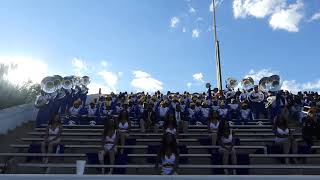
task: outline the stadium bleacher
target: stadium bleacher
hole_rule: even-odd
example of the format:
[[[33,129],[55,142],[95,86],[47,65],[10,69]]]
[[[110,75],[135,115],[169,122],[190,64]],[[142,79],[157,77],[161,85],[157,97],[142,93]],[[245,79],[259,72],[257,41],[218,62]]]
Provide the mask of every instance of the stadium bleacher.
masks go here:
[[[320,175],[320,157],[318,153],[320,146],[317,136],[311,133],[311,139],[306,140],[304,127],[310,112],[315,111],[320,98],[314,93],[307,93],[295,95],[288,92],[266,92],[256,91],[254,87],[245,91],[234,91],[229,89],[224,92],[208,89],[208,92],[191,94],[187,92],[182,94],[169,92],[165,94],[158,92],[152,95],[148,93],[124,93],[103,95],[99,94],[96,99],[87,100],[87,88],[80,88],[75,92],[73,86],[62,95],[55,95],[56,100],[38,99],[36,103],[39,111],[35,127],[22,136],[17,138],[17,142],[12,142],[10,146],[15,152],[0,153],[0,166],[14,173],[22,173],[71,174],[75,173],[77,160],[86,160],[85,174],[101,174],[103,169],[113,169],[112,174],[152,175],[158,174],[166,168],[167,164],[162,162],[158,168],[157,162],[165,145],[168,134],[173,137],[177,150],[175,154],[177,166],[175,172],[180,175],[217,175],[222,174],[253,175],[272,175],[305,174]],[[107,152],[105,145],[111,142],[106,140],[106,132],[114,127],[120,137],[119,142],[114,142],[112,148],[116,148],[114,164],[110,160],[110,156],[106,156],[103,164],[99,158],[99,151],[103,150]],[[222,150],[230,147],[236,152],[236,164],[223,162],[225,157]],[[42,152],[42,146],[52,135],[59,141],[53,145],[53,152]],[[216,115],[219,122],[216,129],[212,129],[211,124],[207,122]],[[285,154],[283,142],[289,143],[289,151]],[[216,134],[218,143],[214,144],[212,134]],[[293,142],[297,143],[297,149],[293,149]],[[254,99],[254,95],[259,96],[258,100]],[[289,121],[283,123],[283,118]],[[114,125],[110,126],[111,121]]]

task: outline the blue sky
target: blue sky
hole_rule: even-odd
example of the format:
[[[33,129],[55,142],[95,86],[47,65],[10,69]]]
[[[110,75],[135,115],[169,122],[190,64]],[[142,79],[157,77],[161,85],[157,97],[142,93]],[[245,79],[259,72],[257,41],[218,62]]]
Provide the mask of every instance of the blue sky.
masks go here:
[[[24,68],[12,75],[11,80],[20,77],[27,77],[37,81],[46,75],[60,74],[65,75],[75,74],[80,75],[88,75],[92,78],[91,93],[95,93],[98,87],[102,87],[105,93],[112,91],[129,91],[146,90],[153,91],[157,89],[177,91],[203,91],[205,82],[215,83],[215,65],[212,26],[212,13],[210,9],[211,0],[76,0],[59,0],[51,1],[29,0],[1,0],[0,11],[0,62],[11,62],[19,64],[24,64]],[[283,88],[294,91],[300,90],[320,90],[320,74],[318,70],[320,63],[320,0],[219,0],[217,10],[218,31],[221,48],[221,57],[223,72],[223,80],[231,76],[240,79],[249,74],[257,80],[263,76],[274,74],[281,75],[283,82]]]

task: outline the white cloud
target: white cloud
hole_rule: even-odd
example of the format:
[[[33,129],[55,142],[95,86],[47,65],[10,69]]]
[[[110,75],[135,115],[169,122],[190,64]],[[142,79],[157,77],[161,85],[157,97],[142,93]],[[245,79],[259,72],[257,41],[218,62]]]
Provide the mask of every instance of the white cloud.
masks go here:
[[[278,11],[286,6],[286,0],[234,0],[233,3],[233,9],[234,17],[237,18],[244,18],[248,16],[252,16],[258,18],[263,18],[277,11]]]
[[[180,21],[180,19],[179,18],[175,16],[176,17],[173,17],[171,18],[170,27],[174,28],[177,27],[177,26]]]
[[[114,91],[109,87],[105,85],[94,82],[90,83],[88,86],[89,90],[88,94],[98,94],[99,92],[99,88],[101,88],[102,95],[103,94],[108,94]]]
[[[183,34],[184,33],[187,31],[185,27],[183,27],[182,30]]]
[[[36,59],[30,57],[16,56],[2,56],[4,57],[0,57],[0,64],[5,64],[3,65],[8,66],[8,73],[4,74],[4,78],[13,84],[20,85],[30,80],[35,83],[40,83],[43,78],[48,75],[48,66],[44,61]]]
[[[121,77],[123,76],[123,72],[118,72],[118,76]]]
[[[153,92],[164,89],[163,88],[163,83],[160,81],[154,78],[149,74],[143,71],[139,71],[133,71],[134,78],[131,82],[131,85],[136,88],[137,88],[138,91],[144,91]]]
[[[245,78],[250,77],[254,80],[257,85],[258,83],[259,82],[261,78],[265,77],[269,77],[276,74],[279,74],[269,69],[262,69],[258,71],[256,71],[252,69],[251,69],[249,73],[246,76],[245,74]]]
[[[297,0],[296,3],[291,4],[287,5],[287,0],[233,0],[233,13],[235,18],[245,18],[251,16],[257,18],[263,18],[270,17],[269,21],[269,25],[274,29],[279,29],[286,30],[290,32],[299,32],[299,25],[303,17],[303,13],[301,11],[304,5],[301,0]]]
[[[188,81],[187,86],[189,89],[192,85],[192,83],[190,82],[189,83]]]
[[[102,60],[100,64],[104,67],[107,67],[108,66],[108,62],[103,60],[103,62]]]
[[[85,71],[87,71],[88,68],[87,67],[85,60],[83,60],[79,58],[73,58],[72,63],[72,65],[77,76],[82,76]]]
[[[300,12],[304,5],[302,1],[297,1],[297,3],[293,4],[290,5],[287,9],[283,9],[277,12],[272,15],[269,22],[270,26],[274,29],[281,29],[286,30],[290,32],[298,32],[299,30],[299,24],[303,17],[303,14]]]
[[[310,19],[309,22],[317,20],[320,20],[320,12],[315,13]]]
[[[119,79],[116,73],[111,72],[107,71],[102,71],[97,73],[99,74],[98,75],[102,77],[105,81],[107,85],[112,91],[116,92],[116,85]]]
[[[196,11],[193,7],[189,6],[189,13],[196,13]]]
[[[320,80],[317,80],[319,81],[304,83],[302,86],[302,88],[308,90],[313,90],[318,89],[319,91],[320,87]]]
[[[192,37],[194,38],[198,38],[199,37],[201,32],[200,29],[196,28],[197,29],[193,29],[192,32]]]
[[[285,90],[287,90],[293,93],[296,93],[300,91],[320,91],[320,80],[312,82],[303,83],[299,83],[295,80],[285,80],[287,81],[283,81],[282,85],[282,89]]]
[[[203,83],[204,82],[203,78],[203,74],[200,72],[201,73],[197,73],[193,74],[193,79],[197,81],[199,81]]]

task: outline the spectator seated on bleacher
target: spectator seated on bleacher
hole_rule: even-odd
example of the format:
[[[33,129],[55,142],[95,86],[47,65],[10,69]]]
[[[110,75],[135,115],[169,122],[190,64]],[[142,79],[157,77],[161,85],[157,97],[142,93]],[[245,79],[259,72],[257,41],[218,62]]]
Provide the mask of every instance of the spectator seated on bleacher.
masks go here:
[[[131,121],[129,119],[129,114],[127,110],[125,109],[123,109],[120,113],[118,119],[117,123],[116,123],[119,134],[120,141],[120,145],[123,146],[125,145],[126,138],[129,136],[131,125]],[[120,153],[123,154],[124,149],[121,149]]]
[[[44,138],[44,140],[41,144],[41,152],[44,153],[53,153],[52,151],[54,146],[59,144],[61,141],[61,134],[63,129],[61,124],[60,117],[59,115],[55,115],[51,121],[49,121],[49,123],[46,129],[46,134]],[[43,160],[46,164],[48,162],[48,158],[44,158]]]
[[[297,154],[298,150],[297,142],[292,134],[292,133],[288,125],[288,114],[284,113],[286,112],[284,110],[282,113],[275,118],[275,121],[273,126],[273,130],[275,134],[275,144],[280,146],[284,154],[289,154],[291,151],[293,154]],[[286,164],[289,164],[289,160],[287,157],[285,160]],[[297,160],[295,157],[294,159],[293,159],[297,164]]]
[[[208,127],[209,139],[210,137],[213,146],[217,145],[218,131],[220,123],[219,117],[217,113],[218,112],[212,111],[209,113],[208,120],[208,124],[207,122]]]
[[[113,120],[107,120],[104,126],[103,136],[102,138],[103,150],[99,152],[99,160],[102,165],[105,164],[105,155],[108,154],[110,164],[113,165],[114,165],[115,160],[115,156],[117,152],[117,148],[116,147],[118,144],[119,134],[117,130],[115,129],[115,125]],[[113,172],[113,168],[110,168],[110,170],[109,174],[112,174]],[[102,169],[102,174],[106,173],[105,172],[105,170],[103,167]]]
[[[161,169],[161,175],[177,175],[177,171],[179,162],[179,155],[177,142],[175,136],[170,133],[166,133],[168,134],[164,134],[161,143],[160,150],[158,154],[158,159],[156,163],[156,168],[158,168],[159,164],[160,162],[162,166]]]
[[[320,137],[320,123],[317,115],[317,111],[316,108],[311,108],[308,112],[307,116],[302,119],[303,124],[302,131],[302,137],[309,147],[313,146],[313,140],[315,139],[319,139]]]

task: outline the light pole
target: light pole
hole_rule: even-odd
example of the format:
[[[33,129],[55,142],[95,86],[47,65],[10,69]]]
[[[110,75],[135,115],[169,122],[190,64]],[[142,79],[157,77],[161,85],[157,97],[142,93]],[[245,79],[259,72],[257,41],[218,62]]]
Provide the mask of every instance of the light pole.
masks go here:
[[[217,88],[220,90],[222,90],[222,81],[221,70],[220,55],[220,51],[219,42],[217,37],[216,24],[216,11],[215,0],[212,0],[213,6],[213,16],[214,32],[215,49],[216,61],[216,66],[217,82]]]

